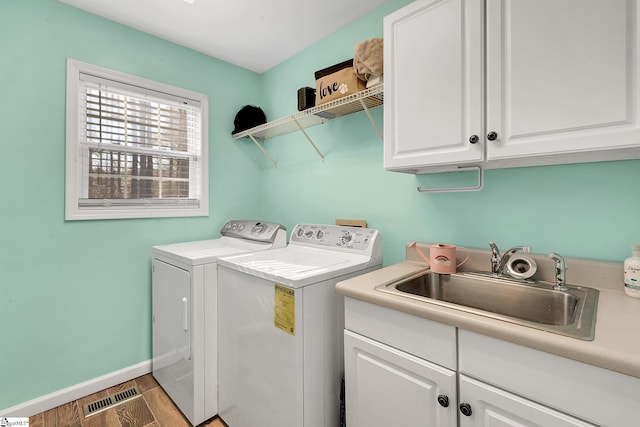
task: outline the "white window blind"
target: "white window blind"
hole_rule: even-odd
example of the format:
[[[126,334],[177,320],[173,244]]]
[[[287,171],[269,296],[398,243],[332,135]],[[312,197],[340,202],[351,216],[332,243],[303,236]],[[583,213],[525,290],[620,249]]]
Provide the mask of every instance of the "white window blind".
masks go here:
[[[179,94],[180,90],[130,76],[101,71],[73,61],[73,75],[67,79],[76,81],[75,91],[77,122],[75,126],[75,141],[67,140],[67,149],[75,150],[75,173],[71,174],[67,170],[67,177],[76,180],[74,201],[67,200],[67,219],[80,219],[114,217],[170,216],[198,215],[206,211],[206,155],[206,135],[203,131],[203,112],[207,99],[196,99]],[[75,218],[69,218],[69,210],[76,211]],[[68,105],[67,115],[74,114]],[[75,204],[71,209],[69,203]]]

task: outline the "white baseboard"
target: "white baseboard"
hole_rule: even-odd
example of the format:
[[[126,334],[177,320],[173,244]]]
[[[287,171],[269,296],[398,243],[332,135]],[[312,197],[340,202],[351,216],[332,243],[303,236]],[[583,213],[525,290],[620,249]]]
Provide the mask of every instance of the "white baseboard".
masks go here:
[[[97,392],[146,374],[150,373],[152,368],[151,359],[126,368],[74,385],[14,406],[0,410],[0,417],[26,417],[34,415]]]

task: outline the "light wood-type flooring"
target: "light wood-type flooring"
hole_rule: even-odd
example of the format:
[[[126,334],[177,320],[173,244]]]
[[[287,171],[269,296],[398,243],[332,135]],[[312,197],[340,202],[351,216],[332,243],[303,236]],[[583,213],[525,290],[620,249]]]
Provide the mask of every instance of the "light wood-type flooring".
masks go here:
[[[151,375],[147,374],[130,381],[35,415],[29,418],[29,427],[176,427],[190,427],[191,425]],[[138,386],[141,396],[112,407],[84,418],[83,405],[102,399],[134,386]],[[205,422],[197,427],[227,427],[219,418],[214,418]]]

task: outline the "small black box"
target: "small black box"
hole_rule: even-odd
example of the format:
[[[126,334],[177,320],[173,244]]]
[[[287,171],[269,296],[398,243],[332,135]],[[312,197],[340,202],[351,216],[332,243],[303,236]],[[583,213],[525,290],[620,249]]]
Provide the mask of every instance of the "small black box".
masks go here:
[[[298,97],[298,111],[302,111],[309,108],[315,106],[315,89],[310,87],[305,87],[298,89],[297,95]]]

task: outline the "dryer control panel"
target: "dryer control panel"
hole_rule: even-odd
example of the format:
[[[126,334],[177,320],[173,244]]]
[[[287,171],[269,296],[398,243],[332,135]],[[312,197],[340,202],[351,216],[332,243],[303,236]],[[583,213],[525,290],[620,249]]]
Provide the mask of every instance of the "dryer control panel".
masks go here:
[[[301,244],[307,246],[319,246],[325,249],[336,248],[350,249],[357,251],[368,251],[380,237],[379,233],[376,229],[332,225],[310,224],[297,224],[291,235],[290,244]]]
[[[224,225],[220,231],[221,235],[229,237],[240,238],[260,242],[273,243],[278,235],[286,232],[286,228],[279,224],[261,221],[243,220],[231,220]],[[281,229],[283,233],[278,233]]]

